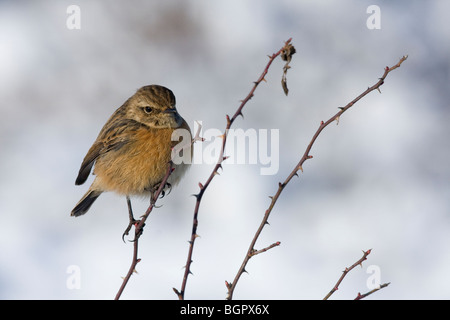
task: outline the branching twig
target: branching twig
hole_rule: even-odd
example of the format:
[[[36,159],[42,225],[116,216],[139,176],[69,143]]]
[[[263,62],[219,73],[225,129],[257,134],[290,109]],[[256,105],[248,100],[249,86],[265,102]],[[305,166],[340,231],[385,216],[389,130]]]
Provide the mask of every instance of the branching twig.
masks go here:
[[[197,237],[198,215],[200,204],[203,196],[206,190],[213,179],[218,173],[219,168],[222,169],[222,162],[228,158],[223,155],[225,148],[228,132],[237,117],[243,115],[242,111],[247,102],[252,98],[256,89],[261,82],[264,81],[269,68],[276,57],[283,53],[285,53],[287,60],[289,55],[291,55],[296,52],[290,44],[291,39],[288,39],[282,49],[270,56],[269,57],[269,61],[257,81],[254,82],[254,86],[244,100],[242,100],[240,105],[233,116],[230,119],[229,115],[226,115],[226,125],[225,132],[221,135],[222,139],[222,145],[218,161],[205,183],[199,183],[200,192],[195,195],[196,201],[194,212],[191,238],[189,242],[189,249],[182,283],[180,292],[175,288],[173,288],[179,299],[183,301],[188,277],[191,272],[192,255],[195,241]],[[285,65],[285,73],[287,69]]]
[[[327,300],[334,292],[338,290],[339,286],[347,274],[353,269],[357,266],[360,265],[362,266],[362,262],[366,260],[368,255],[371,253],[371,249],[368,250],[364,252],[363,250],[363,256],[356,262],[351,266],[345,269],[335,285],[330,291],[324,298],[323,300]],[[360,294],[359,291],[355,300],[359,300],[364,298],[381,289],[388,286],[391,283],[385,283],[374,289],[364,294]]]
[[[356,296],[355,300],[360,300],[364,298],[381,289],[388,286],[391,283],[385,283],[379,286],[379,287],[372,290],[364,294],[362,294],[358,293],[357,298]]]
[[[369,93],[375,90],[379,90],[380,86],[383,85],[385,79],[391,71],[399,67],[407,58],[407,56],[403,56],[395,66],[385,68],[384,73],[377,83],[367,89],[361,94],[345,106],[338,108],[341,110],[325,122],[321,122],[319,127],[313,136],[302,157],[299,162],[288,176],[283,183],[279,183],[278,189],[275,195],[271,197],[271,203],[266,211],[259,227],[256,232],[245,257],[232,283],[226,282],[228,291],[227,299],[232,299],[233,292],[240,277],[243,273],[248,262],[253,255],[255,243],[267,222],[270,214],[281,193],[294,176],[298,176],[298,172],[300,169],[303,173],[303,163],[307,160],[313,158],[309,153],[316,140],[324,128],[334,121],[339,122],[340,116],[357,102]]]
[[[324,298],[323,300],[327,300],[335,291],[337,291],[340,284],[348,273],[354,268],[359,265],[363,266],[362,265],[362,262],[366,260],[368,255],[371,253],[371,249],[368,250],[364,252],[363,250],[363,256],[356,262],[351,266],[345,269],[335,285],[330,291]]]
[[[117,301],[120,297],[132,274],[136,271],[136,265],[141,261],[138,257],[138,241],[143,231],[144,225],[145,227],[145,222],[153,209],[157,200],[165,186],[169,177],[173,170],[172,163],[170,160],[168,167],[165,177],[163,178],[157,191],[153,193],[150,205],[140,220],[136,221],[135,228],[135,236],[133,242],[134,247],[133,252],[133,256],[132,260],[131,265],[127,274],[124,278],[121,286],[115,297]]]

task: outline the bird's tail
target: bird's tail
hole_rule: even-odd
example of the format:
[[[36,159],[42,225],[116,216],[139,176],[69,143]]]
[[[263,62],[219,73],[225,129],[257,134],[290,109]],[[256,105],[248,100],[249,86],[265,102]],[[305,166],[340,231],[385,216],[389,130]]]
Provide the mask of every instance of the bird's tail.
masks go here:
[[[89,189],[87,192],[77,204],[71,213],[71,216],[79,216],[85,214],[89,209],[95,200],[99,197],[102,192],[103,191]]]

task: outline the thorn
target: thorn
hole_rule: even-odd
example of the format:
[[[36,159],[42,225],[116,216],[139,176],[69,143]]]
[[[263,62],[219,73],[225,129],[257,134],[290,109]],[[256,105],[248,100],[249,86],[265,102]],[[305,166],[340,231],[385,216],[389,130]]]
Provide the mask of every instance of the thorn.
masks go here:
[[[341,110],[344,110],[346,108],[342,107],[337,107]]]
[[[197,136],[195,138],[194,136],[192,143],[194,143],[198,141],[203,142],[205,141],[205,138]]]
[[[263,77],[261,81],[263,81],[267,83],[267,80],[264,78]]]
[[[247,269],[246,271],[244,267],[243,272],[244,272],[248,274],[249,274],[247,271]]]
[[[223,156],[222,161],[222,162],[228,159],[230,157],[228,156]]]
[[[199,181],[198,185],[200,189],[203,189],[204,187],[202,183],[200,182]]]
[[[200,197],[200,194],[194,194],[190,195],[196,197],[197,201]]]
[[[265,221],[265,224],[269,225],[271,224],[267,221]]]
[[[267,196],[272,200],[273,200],[273,196]]]
[[[242,112],[240,111],[238,114],[238,116],[241,116],[244,120],[244,116]],[[253,97],[253,96],[254,95],[250,96]]]
[[[337,123],[335,124],[338,125],[339,124],[340,116],[337,116],[335,119]]]
[[[217,171],[214,171],[214,175],[219,175],[221,174]]]
[[[379,87],[377,89],[380,94],[381,94],[381,91]]]
[[[298,167],[299,171],[300,169],[303,174],[303,167],[301,165]]]

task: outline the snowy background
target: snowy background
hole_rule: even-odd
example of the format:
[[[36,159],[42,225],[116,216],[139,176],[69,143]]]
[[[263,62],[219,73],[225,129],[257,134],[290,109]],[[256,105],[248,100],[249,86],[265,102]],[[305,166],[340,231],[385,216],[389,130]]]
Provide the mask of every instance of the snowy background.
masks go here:
[[[0,1],[0,299],[113,299],[132,260],[132,243],[122,243],[121,235],[128,222],[126,200],[112,193],[103,194],[84,217],[72,218],[69,213],[90,185],[74,186],[81,161],[110,114],[141,86],[154,83],[167,86],[176,94],[178,110],[193,128],[195,120],[203,121],[204,129],[225,127],[225,113],[232,115],[268,62],[267,56],[279,50],[290,36],[297,50],[288,73],[289,97],[284,96],[280,83],[284,62],[277,58],[252,100],[245,106],[244,117],[235,122],[234,128],[279,129],[279,169],[276,175],[260,175],[260,164],[229,164],[213,181],[202,201],[192,267],[185,299],[224,299],[226,295],[225,279],[232,282],[279,181],[283,181],[297,163],[321,120],[326,120],[381,77],[384,67],[396,64],[401,56],[409,54],[408,61],[389,75],[380,93],[372,92],[341,117],[339,125],[331,124],[319,137],[299,179],[291,181],[277,203],[256,247],[260,249],[280,240],[281,245],[251,260],[235,291],[234,299],[321,299],[327,294],[343,271],[362,256],[362,250],[373,249],[366,262],[348,275],[332,299],[353,299],[358,292],[367,292],[371,265],[380,271],[380,283],[391,282],[390,286],[372,295],[371,299],[450,299],[450,175],[449,130],[450,1],[237,1],[118,1]],[[138,274],[132,277],[121,298],[125,299],[177,299],[171,287],[180,289],[190,236],[197,184],[206,180],[214,165],[194,164],[179,187],[158,202],[164,206],[152,213],[140,242]],[[67,29],[68,5],[77,4],[81,11],[81,29]],[[381,8],[381,30],[370,30],[366,24],[370,4]],[[80,289],[72,289],[67,285],[72,265],[79,271]],[[148,202],[137,198],[133,203],[136,215],[145,211]]]

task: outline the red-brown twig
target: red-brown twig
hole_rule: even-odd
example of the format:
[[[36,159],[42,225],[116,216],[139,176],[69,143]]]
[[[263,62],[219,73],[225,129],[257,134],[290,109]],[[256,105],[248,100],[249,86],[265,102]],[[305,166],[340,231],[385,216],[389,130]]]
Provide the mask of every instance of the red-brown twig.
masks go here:
[[[238,116],[243,116],[242,111],[247,102],[252,98],[256,89],[261,82],[265,81],[265,77],[271,65],[275,58],[286,51],[291,52],[286,55],[291,55],[295,52],[290,44],[291,38],[286,41],[284,46],[280,50],[269,57],[269,61],[257,81],[254,82],[254,86],[244,100],[242,100],[240,105],[234,114],[231,118],[226,114],[226,127],[224,132],[222,135],[222,145],[219,158],[217,163],[213,169],[207,180],[204,184],[199,183],[200,192],[194,196],[197,198],[194,210],[193,223],[191,237],[189,244],[189,249],[183,278],[181,288],[181,290],[173,289],[180,300],[184,299],[186,286],[189,274],[191,274],[191,268],[192,258],[195,240],[199,236],[197,235],[198,219],[198,214],[201,201],[204,194],[213,179],[218,173],[219,168],[222,169],[222,162],[228,158],[223,155],[224,153],[228,132],[234,122]]]
[[[244,259],[232,283],[225,282],[228,290],[227,299],[232,299],[233,292],[240,277],[243,273],[248,262],[253,255],[255,244],[264,227],[267,223],[269,216],[274,206],[285,187],[291,180],[294,176],[298,176],[298,172],[299,170],[303,172],[303,163],[307,160],[313,157],[309,154],[312,147],[323,129],[336,120],[338,124],[340,116],[357,102],[369,93],[375,90],[379,90],[380,86],[383,85],[385,79],[391,71],[399,67],[407,58],[407,56],[403,56],[395,66],[384,68],[384,73],[377,83],[367,89],[344,107],[339,107],[340,111],[338,112],[325,122],[321,122],[319,127],[313,136],[302,157],[299,162],[288,176],[283,183],[279,182],[277,193],[271,197],[271,203],[266,211],[259,227],[257,230]]]
[[[323,300],[327,300],[334,292],[338,290],[339,286],[347,274],[353,269],[357,266],[360,265],[362,266],[362,262],[366,260],[368,255],[371,253],[371,249],[370,249],[366,251],[363,251],[363,256],[356,262],[351,266],[346,268],[345,269],[340,277],[337,282],[327,295],[325,296]]]
[[[114,300],[118,300],[120,297],[132,274],[136,271],[136,265],[141,261],[138,257],[138,240],[142,234],[145,222],[149,216],[153,209],[157,200],[162,192],[166,184],[169,177],[173,170],[172,162],[170,160],[168,167],[165,177],[163,178],[157,191],[153,193],[153,197],[149,206],[145,213],[140,220],[136,221],[135,225],[135,234],[133,242],[134,247],[133,250],[133,256],[131,264],[129,270],[127,274],[124,278],[122,284],[117,293]]]
[[[351,266],[345,269],[335,285],[330,291],[324,298],[323,300],[327,300],[334,292],[338,290],[339,286],[347,274],[358,265],[362,266],[362,262],[366,260],[368,255],[371,253],[371,249],[368,250],[364,252],[363,250],[363,256],[356,262]],[[374,289],[364,294],[360,294],[359,291],[355,300],[359,300],[364,298],[383,288],[388,286],[391,283],[385,283]]]
[[[379,287],[372,290],[364,294],[362,294],[358,293],[357,297],[353,300],[360,300],[366,297],[383,288],[387,287],[390,283],[385,283],[379,286]]]

